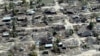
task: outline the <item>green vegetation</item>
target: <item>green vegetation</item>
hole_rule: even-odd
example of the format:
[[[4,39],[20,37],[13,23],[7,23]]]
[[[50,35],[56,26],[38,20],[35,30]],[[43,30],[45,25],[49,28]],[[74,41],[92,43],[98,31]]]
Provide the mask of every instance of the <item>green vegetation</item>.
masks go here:
[[[57,45],[57,44],[54,43],[53,45],[53,49],[52,52],[57,53],[61,53],[60,49]]]
[[[43,20],[42,18],[44,24],[47,25],[48,25],[47,18],[48,17],[44,14]]]
[[[17,15],[17,13],[15,9],[14,10],[14,5],[11,1],[9,4],[9,8],[12,9],[12,18],[13,16],[12,21],[12,28],[11,35],[14,39],[17,35],[16,32],[16,26],[15,26],[17,21],[15,17],[14,19],[14,16]]]
[[[61,51],[59,47],[58,48],[58,43],[62,40],[59,38],[57,38],[53,44],[53,47],[52,52],[57,53],[61,53]]]
[[[11,35],[14,39],[17,35],[16,30],[16,25],[15,27],[16,23],[16,18],[13,18],[12,21],[12,30]]]
[[[73,29],[69,29],[69,35],[72,35],[74,33]]]
[[[15,7],[14,3],[10,2],[9,5],[9,9],[13,9]]]
[[[5,13],[9,12],[8,11],[8,9],[6,5],[5,4],[4,11],[5,9]]]
[[[30,53],[29,56],[38,56],[36,52],[35,53],[34,51]]]
[[[94,32],[93,33],[94,37],[98,37],[100,35],[98,33]]]
[[[96,37],[97,41],[100,41],[100,37]]]
[[[95,21],[92,19],[97,19],[95,18],[99,16],[95,13],[94,13],[90,16],[91,18],[91,22]]]
[[[41,1],[42,3],[42,0],[37,0],[37,2],[39,5]]]
[[[11,50],[9,50],[8,56],[14,56],[14,52]]]
[[[22,0],[22,4],[25,4],[26,2],[26,0]]]
[[[17,14],[17,13],[15,9],[13,9],[12,12],[12,16],[18,15]]]
[[[82,47],[82,48],[86,49],[84,48],[89,49],[89,46],[86,44],[85,43]]]
[[[56,39],[56,43],[58,43],[62,40],[59,38],[58,38]]]
[[[39,50],[44,50],[45,49],[44,46],[39,46]]]
[[[75,26],[74,29],[74,31],[78,31],[79,27],[77,26]]]
[[[7,55],[10,56],[14,56],[11,54]]]
[[[56,53],[58,48],[56,44],[53,44],[53,49]]]
[[[82,4],[83,5],[87,5],[88,4],[87,0],[79,0]]]
[[[55,30],[53,33],[53,36],[57,35],[57,32]]]
[[[31,3],[34,1],[30,0],[30,8],[33,8],[33,4]]]
[[[95,13],[94,12],[91,16],[91,18],[96,18],[98,15]]]
[[[94,23],[92,22],[91,21],[87,27],[89,30],[92,30],[94,26]]]
[[[29,49],[32,51],[36,49],[36,46],[35,45],[31,45],[33,46]]]
[[[63,3],[65,1],[63,0],[58,0],[59,3]]]

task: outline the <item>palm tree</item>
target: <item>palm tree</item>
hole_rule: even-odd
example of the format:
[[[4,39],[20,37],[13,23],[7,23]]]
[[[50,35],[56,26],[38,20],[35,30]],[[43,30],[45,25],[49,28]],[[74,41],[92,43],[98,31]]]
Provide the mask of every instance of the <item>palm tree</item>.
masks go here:
[[[58,48],[56,44],[53,44],[53,49],[56,53]]]
[[[5,13],[9,12],[8,11],[7,6],[5,6],[4,9],[5,9]]]
[[[13,17],[17,14],[14,8],[14,5],[11,1],[9,6],[11,10],[12,8],[12,13],[11,11],[12,15],[12,30],[11,35],[14,39],[16,36],[16,26],[15,25],[17,21],[16,22],[16,18]]]
[[[30,8],[33,8],[33,4],[31,3],[34,1],[30,0]]]
[[[11,1],[9,4],[9,9],[11,9],[15,7],[13,2]]]
[[[17,36],[16,29],[16,25],[15,27],[16,23],[16,18],[13,18],[12,21],[12,33],[11,33],[13,38],[15,38]]]
[[[8,9],[6,4],[6,2],[4,8],[6,14],[8,11]]]
[[[12,14],[13,18],[15,15],[17,15],[17,13],[15,9],[13,7]]]

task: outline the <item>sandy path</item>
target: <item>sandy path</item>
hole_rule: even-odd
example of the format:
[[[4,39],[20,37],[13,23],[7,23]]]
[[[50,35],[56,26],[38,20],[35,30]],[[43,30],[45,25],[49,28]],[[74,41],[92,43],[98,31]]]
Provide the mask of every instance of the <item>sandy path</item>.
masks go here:
[[[0,0],[0,4],[3,4],[4,3],[3,0]]]

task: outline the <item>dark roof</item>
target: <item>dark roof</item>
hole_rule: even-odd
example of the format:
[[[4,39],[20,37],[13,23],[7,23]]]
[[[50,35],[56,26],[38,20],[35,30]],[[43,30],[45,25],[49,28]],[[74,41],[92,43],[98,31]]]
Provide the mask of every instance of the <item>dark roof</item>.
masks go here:
[[[83,32],[81,36],[85,37],[90,36],[92,36],[94,34],[90,31],[87,31]]]
[[[91,31],[86,28],[88,26],[83,25],[85,26],[83,26],[79,29],[77,33],[79,33],[77,34],[83,37],[92,36],[93,35],[92,31]]]

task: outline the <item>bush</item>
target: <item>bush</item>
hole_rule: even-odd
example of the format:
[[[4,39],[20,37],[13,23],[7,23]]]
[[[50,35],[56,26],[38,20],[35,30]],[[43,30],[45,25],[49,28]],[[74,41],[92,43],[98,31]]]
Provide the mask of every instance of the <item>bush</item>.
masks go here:
[[[94,37],[98,37],[99,35],[99,34],[94,32],[94,34],[93,32]]]
[[[40,50],[44,50],[45,49],[44,46],[40,46],[39,49]]]
[[[61,53],[60,48],[56,45],[58,44],[54,44],[53,47],[53,49],[51,51],[55,53]]]
[[[58,43],[62,40],[59,38],[58,38],[56,39],[56,43]]]
[[[69,35],[72,35],[74,32],[71,28],[69,31]]]
[[[93,22],[89,22],[91,23],[86,27],[90,30],[92,30],[94,26],[94,23]]]
[[[27,55],[30,56],[38,56],[36,52],[32,51],[34,52],[32,52],[29,54]]]

